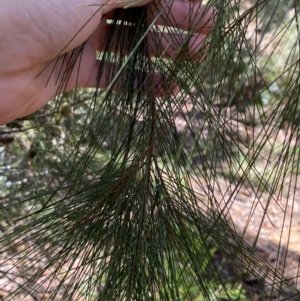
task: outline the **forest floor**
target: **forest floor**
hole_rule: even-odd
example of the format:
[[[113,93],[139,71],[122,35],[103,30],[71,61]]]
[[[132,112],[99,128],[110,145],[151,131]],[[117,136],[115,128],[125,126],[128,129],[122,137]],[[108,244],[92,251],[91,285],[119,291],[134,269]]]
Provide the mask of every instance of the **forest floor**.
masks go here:
[[[213,210],[218,211],[229,223],[236,233],[246,241],[248,245],[254,248],[257,255],[283,279],[281,297],[276,290],[280,291],[280,283],[275,290],[275,285],[271,279],[259,279],[253,275],[249,275],[248,279],[243,282],[251,300],[300,300],[300,293],[296,290],[283,288],[285,280],[299,290],[300,285],[298,280],[300,276],[299,266],[300,254],[300,182],[297,175],[290,170],[282,176],[277,173],[273,173],[274,178],[264,173],[269,167],[272,172],[273,165],[268,166],[269,162],[278,162],[280,154],[280,147],[277,154],[270,155],[270,146],[284,146],[289,141],[291,148],[296,146],[296,140],[290,133],[288,128],[281,128],[267,137],[269,146],[259,149],[261,153],[248,173],[244,167],[237,171],[240,175],[244,173],[251,179],[247,181],[241,181],[241,185],[231,181],[221,173],[215,181],[217,185],[213,185],[213,195],[217,203],[213,205]],[[232,133],[240,133],[235,136],[251,136],[253,141],[258,141],[260,136],[265,130],[263,124],[258,123],[254,126],[247,127],[244,122],[237,122],[230,125]],[[201,119],[202,115],[197,108],[188,101],[181,115],[177,117],[176,124],[179,132],[183,131],[190,116],[197,116]],[[207,183],[203,176],[199,175],[192,179],[192,184],[195,191],[203,195],[203,188]],[[273,193],[261,187],[264,177],[269,185],[280,187],[279,191]],[[187,148],[195,142],[192,137],[185,135]],[[232,169],[224,159],[221,171]],[[218,254],[216,261],[226,260],[226,254]],[[201,126],[202,135],[206,138],[211,134]],[[237,108],[229,107],[230,114],[237,112]],[[197,121],[193,127],[197,134]],[[250,171],[255,168],[255,177]],[[255,148],[255,144],[250,144],[250,148]],[[246,112],[240,112],[239,115],[245,115]],[[211,200],[207,199],[207,203],[211,204]],[[240,119],[245,121],[245,116]],[[281,182],[275,185],[275,181]],[[267,296],[262,294],[264,290]]]

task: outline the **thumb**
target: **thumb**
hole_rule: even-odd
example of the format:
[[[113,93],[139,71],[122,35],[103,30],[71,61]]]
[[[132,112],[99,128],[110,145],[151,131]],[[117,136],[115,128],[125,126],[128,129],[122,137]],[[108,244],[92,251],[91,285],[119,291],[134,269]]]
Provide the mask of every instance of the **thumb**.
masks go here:
[[[105,1],[105,0],[100,4],[78,4],[77,6],[85,7],[88,6],[102,6],[102,8],[101,10],[103,14],[106,14],[118,8],[123,8],[125,9],[131,7],[137,7],[142,6],[152,1],[153,0],[109,0]]]

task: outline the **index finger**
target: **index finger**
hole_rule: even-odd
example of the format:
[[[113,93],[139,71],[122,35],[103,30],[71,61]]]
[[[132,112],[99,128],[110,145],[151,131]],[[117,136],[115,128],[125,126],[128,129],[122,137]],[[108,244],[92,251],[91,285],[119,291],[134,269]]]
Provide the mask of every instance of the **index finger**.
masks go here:
[[[198,2],[194,2],[179,0],[163,0],[158,3],[152,2],[148,4],[150,9],[153,14],[153,18],[157,18],[156,23],[157,25],[174,27],[186,31],[192,31],[199,34],[206,35],[212,30],[214,24],[214,20],[216,13],[216,9],[202,4]]]
[[[154,20],[154,24],[161,26],[165,26],[177,28],[186,31],[192,31],[198,34],[207,35],[212,29],[214,24],[214,20],[216,13],[216,9],[202,4],[198,2],[193,2],[181,0],[163,0],[158,3],[156,1],[152,1],[147,4],[149,10],[148,14],[150,22]],[[114,19],[115,8],[107,13],[105,15],[107,19]],[[127,17],[124,14],[122,18]],[[138,2],[143,3],[144,1]]]

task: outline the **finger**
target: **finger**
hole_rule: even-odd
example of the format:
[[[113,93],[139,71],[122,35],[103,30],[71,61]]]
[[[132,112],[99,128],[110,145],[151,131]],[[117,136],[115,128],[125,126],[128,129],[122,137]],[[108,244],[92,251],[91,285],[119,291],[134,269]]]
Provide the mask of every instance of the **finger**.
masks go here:
[[[97,61],[89,78],[83,87],[94,88],[106,89],[110,86],[112,90],[116,92],[120,92],[124,91],[124,87],[128,84],[128,76],[126,68],[121,75],[115,80],[115,77],[118,73],[119,68],[116,64],[110,63],[105,63],[103,69],[103,64],[101,61]],[[147,87],[147,90],[152,91],[155,97],[163,97],[167,95],[174,95],[178,92],[179,88],[175,83],[168,79],[168,75],[163,75],[158,72],[153,73],[155,74],[145,76],[142,82],[137,74],[133,81],[133,89],[137,94],[141,87]],[[103,70],[102,75],[100,79],[98,79],[99,70],[102,65]]]
[[[179,59],[183,59],[187,60],[198,61],[202,59],[205,55],[202,45],[205,38],[205,35],[195,35],[191,36],[186,34],[181,34],[163,33],[151,32],[151,38],[149,42],[149,49],[152,56],[157,57],[161,57],[174,60]]]
[[[147,4],[149,10],[148,14],[149,22],[150,24],[153,20],[156,25],[173,27],[178,28],[185,31],[192,31],[195,33],[206,35],[211,31],[214,24],[214,20],[216,15],[216,8],[203,5],[195,0],[190,1],[178,0],[163,0],[158,3],[153,1]],[[114,19],[115,10],[112,10],[105,16],[109,19]],[[126,14],[122,17],[126,18]]]
[[[161,57],[171,59],[176,59],[178,55],[185,47],[186,53],[189,57],[193,57],[198,53],[201,48],[203,40],[205,39],[205,35],[197,35],[191,36],[186,34],[180,33],[164,32],[158,28],[149,31],[147,38],[147,45],[150,55],[156,57]],[[107,41],[106,40],[111,26],[105,22],[101,22],[99,27],[91,38],[91,43],[96,41],[98,45],[97,51],[103,52],[105,50]],[[116,39],[114,41],[110,41],[110,52],[117,53],[124,52],[124,49],[128,49],[132,48],[129,41],[127,40],[122,43]],[[132,27],[123,25],[122,30],[125,37],[129,36],[129,31],[134,29]],[[122,47],[122,49],[118,48]]]
[[[142,6],[150,2],[152,0],[107,0],[102,2],[104,3],[102,5],[101,3],[103,15],[111,12],[118,8],[138,7],[141,6]]]
[[[156,25],[175,27],[185,31],[191,31],[198,34],[207,35],[211,31],[214,24],[214,20],[216,12],[215,8],[210,7],[202,4],[198,2],[194,2],[178,0],[163,0],[158,3],[151,2],[149,5],[149,15],[156,19]]]

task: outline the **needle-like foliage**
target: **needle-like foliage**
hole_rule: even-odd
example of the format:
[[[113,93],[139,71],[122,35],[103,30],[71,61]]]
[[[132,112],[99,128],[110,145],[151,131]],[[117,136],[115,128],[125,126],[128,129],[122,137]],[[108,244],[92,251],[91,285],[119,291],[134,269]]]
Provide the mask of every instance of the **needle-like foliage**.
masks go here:
[[[74,50],[69,60],[69,68],[60,80],[57,98],[41,111],[22,123],[17,131],[15,147],[2,149],[6,164],[0,164],[1,179],[5,178],[6,187],[0,196],[0,297],[2,291],[4,300],[169,300],[300,300],[297,286],[299,245],[298,241],[299,185],[299,83],[299,1],[260,0],[208,1],[207,5],[217,7],[213,29],[201,46],[191,44],[194,30],[206,13],[201,11],[190,20],[190,29],[183,35],[175,28],[154,25],[157,18],[171,18],[171,0],[164,6],[158,0],[154,10],[147,6],[117,10],[106,38],[106,49],[100,54],[99,88],[91,90],[78,90],[62,94],[75,61],[80,58],[84,45]],[[166,43],[155,32],[169,34],[172,42],[168,47],[176,45],[176,59],[152,55],[163,52]],[[100,82],[104,77],[108,88],[100,90]],[[255,294],[246,288],[251,281]],[[174,94],[176,85],[181,89]]]

